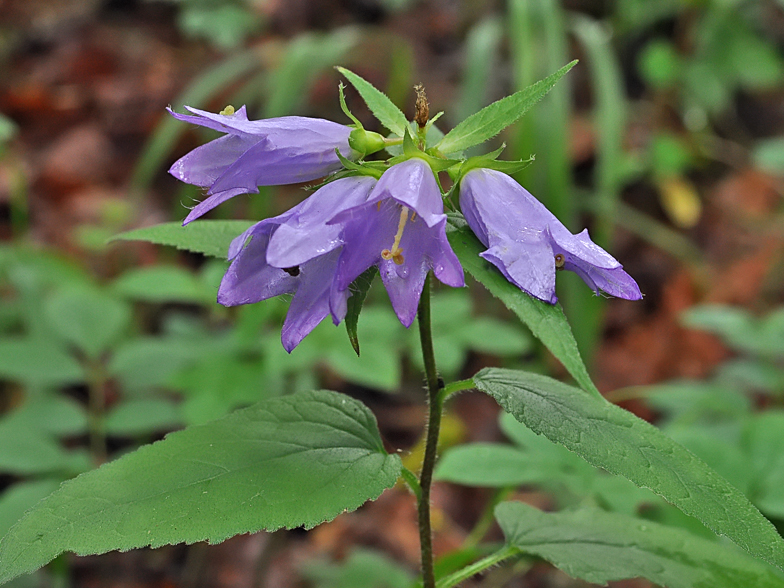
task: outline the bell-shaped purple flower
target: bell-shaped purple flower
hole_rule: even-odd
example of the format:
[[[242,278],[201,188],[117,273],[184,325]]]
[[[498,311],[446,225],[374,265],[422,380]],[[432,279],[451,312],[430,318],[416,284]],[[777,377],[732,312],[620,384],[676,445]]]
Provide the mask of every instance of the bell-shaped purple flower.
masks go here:
[[[576,272],[592,290],[631,300],[643,298],[638,285],[623,269],[620,263],[591,240],[586,229],[577,235],[573,234],[540,202],[508,175],[491,169],[473,169],[462,178],[460,186],[460,206],[468,224],[479,239],[488,249],[480,255],[495,265],[508,280],[535,297],[552,304],[556,303],[555,278],[557,268]]]
[[[290,352],[329,314],[333,283],[343,242],[340,237],[342,225],[325,223],[337,213],[365,201],[376,183],[375,179],[367,177],[350,177],[333,181],[315,192],[306,200],[279,216],[263,220],[251,227],[233,241],[229,249],[229,258],[232,262],[221,283],[218,294],[218,302],[226,307],[256,302],[284,294],[294,294],[290,307],[283,325],[281,337],[284,348]],[[344,296],[343,305],[350,294],[347,290],[339,295]]]
[[[352,128],[327,120],[293,116],[249,121],[244,106],[232,114],[217,114],[186,107],[192,114],[178,114],[169,109],[174,118],[225,133],[225,135],[195,149],[174,163],[168,172],[184,182],[207,188],[208,197],[191,210],[183,224],[187,224],[227,200],[239,194],[258,192],[258,186],[290,184],[310,181],[324,176],[343,167],[335,152],[336,147],[346,157],[353,155],[348,142]]]
[[[409,327],[415,318],[425,279],[431,269],[441,282],[454,287],[461,287],[465,285],[462,267],[447,241],[445,229],[446,221],[441,194],[429,164],[420,159],[414,158],[392,166],[382,175],[366,202],[345,210],[329,221],[343,225],[342,239],[345,244],[341,253],[331,301],[332,318],[338,323],[346,314],[346,298],[343,294],[354,280],[370,267],[377,265],[395,312],[403,325]]]

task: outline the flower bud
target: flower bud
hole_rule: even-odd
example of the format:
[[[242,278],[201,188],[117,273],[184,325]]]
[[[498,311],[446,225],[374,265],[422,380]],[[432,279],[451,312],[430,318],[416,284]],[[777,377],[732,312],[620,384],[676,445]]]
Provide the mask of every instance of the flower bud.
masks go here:
[[[385,147],[385,140],[383,136],[377,133],[367,131],[359,127],[351,132],[348,139],[349,145],[353,150],[364,156],[377,152]]]

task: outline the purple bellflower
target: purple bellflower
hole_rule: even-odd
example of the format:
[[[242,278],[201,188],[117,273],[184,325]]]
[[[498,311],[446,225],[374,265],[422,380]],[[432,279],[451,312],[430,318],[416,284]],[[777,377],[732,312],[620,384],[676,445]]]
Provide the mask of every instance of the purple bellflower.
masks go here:
[[[332,286],[336,274],[343,241],[340,236],[343,228],[340,224],[327,224],[328,220],[340,211],[366,201],[377,180],[369,177],[350,177],[336,180],[319,189],[303,202],[277,217],[265,219],[252,226],[231,243],[228,257],[232,262],[221,283],[218,294],[218,303],[229,306],[252,303],[285,294],[294,295],[282,328],[281,339],[285,349],[290,352],[330,313],[330,297],[343,297],[342,304],[345,308],[350,291],[334,292]]]
[[[227,134],[197,148],[175,162],[169,171],[175,177],[187,183],[207,188],[208,197],[191,210],[184,221],[184,226],[227,200],[240,194],[258,192],[258,186],[290,184],[311,181],[338,170],[343,167],[334,150],[338,148],[343,156],[351,158],[353,153],[349,146],[350,127],[327,120],[293,116],[251,121],[247,117],[245,107],[223,114],[212,113],[185,106],[191,114],[179,114],[168,110],[177,119],[222,132]]]
[[[482,243],[489,248],[480,255],[496,266],[508,280],[533,296],[551,304],[556,304],[555,279],[557,268],[576,272],[595,293],[602,292],[629,300],[641,299],[642,295],[636,282],[623,269],[620,263],[590,239],[587,229],[576,235],[572,234],[548,209],[508,175],[491,169],[473,169],[462,178],[460,186],[460,206],[467,222]]]
[[[343,225],[342,239],[345,244],[341,253],[330,302],[333,319],[337,323],[345,317],[347,296],[343,294],[354,280],[370,267],[377,265],[396,315],[404,326],[410,327],[416,315],[427,272],[432,269],[438,279],[449,286],[460,287],[465,285],[463,270],[446,237],[446,221],[441,194],[430,166],[421,159],[413,158],[393,166],[384,172],[365,202],[343,210],[329,222]]]

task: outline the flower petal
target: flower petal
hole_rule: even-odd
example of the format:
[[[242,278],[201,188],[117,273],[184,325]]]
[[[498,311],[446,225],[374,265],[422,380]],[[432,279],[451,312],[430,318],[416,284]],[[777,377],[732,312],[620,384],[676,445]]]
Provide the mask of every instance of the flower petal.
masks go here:
[[[393,166],[384,172],[367,201],[372,202],[378,202],[390,198],[415,211],[425,222],[431,228],[445,218],[441,194],[430,166],[424,161],[416,157]]]
[[[203,187],[210,187],[222,175],[226,168],[233,164],[240,156],[259,141],[267,141],[263,137],[242,135],[226,135],[198,147],[176,161],[169,169],[169,173],[183,182]]]
[[[190,210],[182,224],[184,226],[204,215],[204,214],[226,201],[238,195],[247,193],[247,190],[240,188],[217,193],[200,202]]]
[[[329,313],[330,307],[329,301],[332,279],[335,272],[340,251],[334,250],[324,255],[316,258],[306,263],[300,267],[300,273],[297,277],[298,287],[290,306],[282,328],[281,339],[284,347],[289,354]]]
[[[265,219],[241,235],[243,242],[250,236],[250,242],[236,254],[221,283],[218,293],[218,302],[226,307],[252,303],[283,294],[296,292],[297,279],[281,269],[270,266],[265,261],[266,251],[270,235],[276,228],[276,224]],[[239,237],[231,244],[236,250]]]
[[[555,303],[555,256],[563,257],[563,268],[577,273],[596,292],[601,291],[627,299],[639,299],[641,295],[636,283],[622,268],[619,262],[604,250],[591,241],[587,229],[575,236],[534,197],[506,174],[488,169],[477,169],[469,172],[461,181],[460,204],[467,222],[480,240],[490,248],[481,255],[496,266],[511,282],[532,295],[548,302]]]
[[[344,209],[358,205],[366,201],[369,194],[376,182],[374,178],[366,177],[350,177],[336,180],[324,186],[309,196],[289,219],[279,227],[271,239],[267,252],[267,260],[271,265],[282,268],[300,265],[313,258],[326,253],[342,245],[343,241],[340,236],[343,229],[341,224],[326,224],[334,215]]]

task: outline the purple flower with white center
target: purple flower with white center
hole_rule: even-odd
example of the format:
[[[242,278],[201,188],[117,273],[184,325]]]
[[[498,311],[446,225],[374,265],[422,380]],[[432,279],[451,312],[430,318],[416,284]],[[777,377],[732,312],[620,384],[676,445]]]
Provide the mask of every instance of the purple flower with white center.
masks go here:
[[[348,142],[352,128],[327,120],[292,116],[252,121],[248,120],[245,107],[229,114],[216,114],[185,106],[192,114],[179,114],[168,110],[177,119],[227,134],[195,149],[174,163],[168,172],[184,182],[207,188],[208,197],[191,210],[182,225],[185,225],[227,200],[239,194],[258,192],[258,186],[290,184],[311,181],[340,169],[342,165],[335,152],[336,147],[345,158],[353,155]]]
[[[331,302],[332,317],[337,323],[346,315],[346,291],[351,283],[367,269],[376,265],[389,295],[394,310],[403,325],[409,327],[414,320],[427,273],[432,269],[438,279],[449,286],[460,287],[465,285],[463,270],[446,237],[446,216],[443,212],[442,197],[431,168],[421,159],[414,158],[392,166],[382,175],[366,202],[345,210],[335,216],[331,222],[343,224],[342,240],[345,244],[340,256]]]
[[[556,304],[555,279],[557,268],[576,272],[595,293],[602,292],[625,299],[636,300],[643,298],[638,285],[623,269],[620,263],[591,240],[586,229],[577,235],[573,234],[540,202],[508,175],[491,169],[473,169],[462,178],[460,186],[460,206],[468,224],[479,239],[488,249],[480,255],[495,265],[508,280],[533,296],[552,304]]]
[[[325,223],[338,212],[366,201],[377,180],[369,177],[350,177],[333,181],[315,192],[308,199],[281,215],[258,222],[232,241],[228,257],[232,262],[221,283],[217,301],[225,306],[248,304],[285,294],[294,294],[282,330],[281,337],[284,348],[290,353],[329,313],[333,279],[336,273],[343,243],[340,237],[342,225]],[[343,306],[350,294],[347,290],[339,294],[344,297]]]

